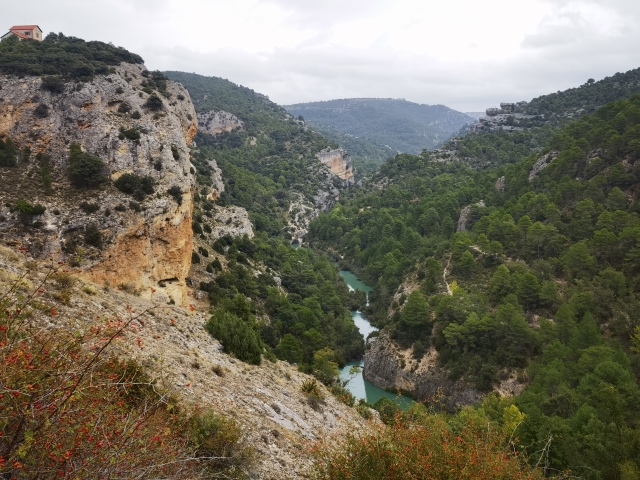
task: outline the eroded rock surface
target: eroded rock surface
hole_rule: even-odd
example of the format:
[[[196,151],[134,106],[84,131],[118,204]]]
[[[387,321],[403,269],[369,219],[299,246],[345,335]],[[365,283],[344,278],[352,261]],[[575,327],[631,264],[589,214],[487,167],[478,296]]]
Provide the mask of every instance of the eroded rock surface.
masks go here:
[[[442,395],[442,401],[448,410],[454,410],[461,406],[474,404],[482,398],[483,394],[464,381],[454,381],[449,379],[446,371],[437,365],[437,352],[433,348],[417,364],[413,361],[409,351],[402,351],[395,346],[385,332],[379,336],[369,340],[369,345],[365,353],[365,359],[363,373],[364,378],[382,388],[400,389],[410,392],[419,400],[428,400]]]
[[[52,93],[41,88],[42,80],[38,77],[0,76],[0,137],[11,140],[24,154],[16,167],[0,169],[0,179],[7,187],[0,192],[1,208],[0,235],[6,239],[17,239],[29,245],[33,253],[42,256],[61,250],[67,259],[73,259],[85,276],[99,283],[109,285],[130,284],[144,295],[161,282],[166,286],[163,291],[167,299],[180,303],[186,299],[185,279],[189,269],[192,247],[191,223],[193,175],[188,146],[197,131],[196,114],[186,89],[177,83],[167,81],[166,92],[156,94],[162,101],[162,107],[154,110],[145,105],[150,94],[142,90],[149,75],[144,66],[123,63],[108,76],[98,76],[89,83],[66,83],[64,93]],[[78,143],[84,151],[102,159],[107,178],[114,180],[126,173],[152,178],[155,184],[154,193],[137,199],[118,191],[110,181],[95,190],[72,187],[67,177],[69,145]],[[27,222],[12,207],[21,199],[46,207],[45,213]],[[36,153],[47,154],[50,179],[48,186],[44,180],[43,163],[36,160]],[[90,227],[100,231],[100,241],[87,243],[85,235]],[[83,203],[96,206],[88,209],[79,208]],[[174,195],[167,194],[174,186]],[[183,195],[175,195],[176,188]]]
[[[333,149],[327,148],[316,154],[316,157],[331,170],[331,172],[343,180],[347,186],[354,184],[354,173],[350,155],[343,148]]]
[[[198,114],[198,124],[200,131],[214,135],[224,132],[232,131],[237,128],[243,129],[244,125],[244,122],[234,115],[228,112],[212,110],[208,112]]]

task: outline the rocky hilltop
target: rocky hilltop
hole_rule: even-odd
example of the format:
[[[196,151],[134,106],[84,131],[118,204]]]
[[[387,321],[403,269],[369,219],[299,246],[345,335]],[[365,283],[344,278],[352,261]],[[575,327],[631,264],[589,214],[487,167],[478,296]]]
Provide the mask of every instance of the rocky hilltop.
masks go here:
[[[1,192],[0,234],[5,242],[23,242],[39,259],[58,251],[82,270],[85,277],[100,284],[133,286],[144,295],[152,288],[159,288],[164,300],[182,303],[186,300],[185,279],[189,269],[192,247],[191,223],[193,175],[188,146],[197,131],[196,113],[185,88],[177,83],[163,80],[163,92],[155,92],[149,86],[150,74],[143,65],[122,63],[107,75],[95,76],[92,82],[65,83],[54,89],[45,89],[41,77],[0,76],[0,138],[10,140],[21,152],[17,166],[0,171],[3,184],[14,186]],[[71,144],[78,144],[82,151],[101,160],[106,181],[95,189],[71,184],[67,175]],[[111,183],[126,174],[135,179],[146,178],[147,192],[134,197],[117,189]],[[44,207],[42,215],[26,215],[15,207],[21,200]]]

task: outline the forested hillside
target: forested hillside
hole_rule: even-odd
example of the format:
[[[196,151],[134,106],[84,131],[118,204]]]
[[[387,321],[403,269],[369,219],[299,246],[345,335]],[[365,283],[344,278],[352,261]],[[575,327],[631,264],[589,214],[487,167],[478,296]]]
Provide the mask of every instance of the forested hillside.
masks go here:
[[[291,105],[284,107],[295,116],[300,115],[324,132],[335,132],[334,142],[339,140],[341,134],[366,140],[379,147],[389,148],[394,152],[420,153],[424,149],[434,148],[457,132],[463,125],[474,122],[471,117],[442,105],[422,105],[400,99],[349,99]],[[357,158],[361,163],[364,158]],[[375,162],[379,160],[371,158]]]
[[[608,103],[640,92],[640,68],[623,73],[618,73],[598,81],[591,79],[581,86],[535,98],[518,106],[519,111],[528,116],[523,120],[514,122],[524,130],[513,132],[482,132],[456,137],[443,145],[443,150],[453,151],[454,155],[468,163],[480,168],[508,163],[514,163],[533,153],[540,152],[548,143],[556,128],[582,116],[593,112],[598,108]]]
[[[569,469],[581,478],[634,478],[640,456],[639,429],[640,322],[638,318],[640,275],[640,140],[640,96],[613,102],[555,132],[549,131],[550,140],[533,156],[522,150],[509,164],[477,170],[460,161],[434,161],[427,151],[420,156],[400,155],[384,165],[369,183],[312,224],[311,232],[314,243],[344,256],[348,265],[377,287],[371,314],[401,347],[410,348],[418,358],[433,346],[438,351],[438,362],[455,378],[463,378],[488,392],[514,371],[526,388],[523,394],[511,400],[525,415],[519,442],[529,453],[546,451],[549,467],[555,470]],[[518,144],[518,137],[497,135],[494,142],[506,151]]]
[[[362,355],[363,343],[346,307],[349,301],[349,293],[332,263],[324,256],[305,249],[293,249],[288,238],[289,221],[295,210],[306,208],[310,216],[316,215],[314,211],[329,205],[342,183],[329,177],[326,169],[315,157],[316,153],[330,144],[324,137],[310,130],[264,96],[222,79],[178,72],[167,72],[167,76],[185,84],[199,113],[215,110],[232,113],[244,123],[242,127],[214,135],[200,132],[196,138],[197,148],[191,152],[200,192],[195,196],[194,227],[198,249],[193,258],[197,265],[206,267],[198,287],[204,291],[215,311],[206,328],[240,359],[259,364],[265,348],[270,359],[277,357],[299,365],[300,369],[329,382],[331,375],[323,372],[328,362],[340,364]],[[228,235],[218,239],[212,232],[214,213],[229,206],[240,206],[248,211],[256,236]],[[221,169],[225,189],[216,201],[203,194],[211,185],[212,161]],[[326,191],[330,194],[328,198],[321,195]]]

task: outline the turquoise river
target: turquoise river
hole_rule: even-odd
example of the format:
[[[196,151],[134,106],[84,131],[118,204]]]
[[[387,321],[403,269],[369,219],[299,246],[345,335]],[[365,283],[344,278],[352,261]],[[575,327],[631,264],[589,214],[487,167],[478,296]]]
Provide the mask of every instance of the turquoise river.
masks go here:
[[[341,380],[346,380],[350,379],[346,387],[356,398],[363,399],[372,404],[382,397],[387,397],[397,402],[401,407],[406,409],[414,401],[405,396],[399,396],[388,392],[376,386],[372,383],[364,379],[362,373],[362,368],[364,364],[364,359],[347,363],[340,371],[340,376]],[[350,290],[359,290],[363,291],[367,294],[373,289],[364,283],[352,272],[343,270],[339,272],[347,284]],[[366,340],[370,333],[378,329],[371,325],[361,311],[351,311],[354,321],[360,332]],[[350,375],[350,369],[354,366],[360,366],[360,372],[355,375]]]

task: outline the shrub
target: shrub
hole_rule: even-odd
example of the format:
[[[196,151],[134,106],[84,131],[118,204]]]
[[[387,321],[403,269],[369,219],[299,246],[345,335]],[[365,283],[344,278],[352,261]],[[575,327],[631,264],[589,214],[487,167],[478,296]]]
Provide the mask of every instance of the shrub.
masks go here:
[[[78,188],[93,188],[98,186],[106,181],[105,166],[103,162],[99,157],[91,155],[83,151],[78,143],[71,143],[67,171],[72,184]]]
[[[18,200],[16,203],[16,210],[21,214],[31,215],[35,216],[44,214],[46,210],[44,206],[39,204],[33,205],[25,200]]]
[[[129,208],[134,211],[136,212],[140,212],[142,211],[142,207],[139,203],[134,201],[130,201],[129,204]]]
[[[372,427],[366,434],[349,433],[339,443],[318,442],[313,450],[317,460],[315,471],[318,478],[329,478],[337,480],[394,480],[413,478],[438,480],[442,479],[483,480],[544,479],[542,472],[527,465],[522,455],[516,455],[510,448],[501,429],[475,425],[472,421],[467,421],[456,431],[452,431],[441,417],[417,413],[414,422],[398,422],[387,428]]]
[[[183,193],[180,187],[176,186],[171,186],[167,191],[167,192],[174,200],[179,205],[181,205],[182,201],[182,197]]]
[[[9,138],[5,141],[0,139],[0,167],[13,167],[17,165],[17,159],[19,151],[13,144]]]
[[[42,103],[40,103],[34,110],[34,115],[39,118],[44,118],[48,117],[49,113],[49,108],[46,104]]]
[[[215,475],[210,478],[218,478],[218,475],[225,478],[235,478],[244,477],[243,471],[246,464],[250,462],[253,456],[253,450],[242,441],[242,429],[235,420],[217,414],[209,409],[209,411],[194,413],[186,424],[186,432],[196,457],[208,459],[205,464],[208,471]]]
[[[65,85],[63,81],[60,76],[54,75],[46,76],[42,77],[41,88],[55,94],[63,93]]]
[[[121,127],[120,130],[119,137],[122,141],[125,138],[135,141],[140,139],[140,131],[136,128],[135,127],[128,129],[124,129],[124,127]]]
[[[159,111],[163,109],[164,105],[161,98],[156,94],[152,93],[147,99],[144,105],[144,107],[145,107],[152,111]]]
[[[120,113],[128,113],[130,110],[131,112],[131,106],[126,102],[121,102],[117,110]]]
[[[115,92],[118,94],[120,94],[124,93],[124,89],[120,86],[116,88]]]
[[[199,255],[197,252],[193,251],[192,254],[192,264],[197,264],[201,263],[201,260]]]
[[[99,210],[100,206],[95,203],[81,202],[80,207],[84,212],[88,214],[93,213]]]
[[[306,395],[315,395],[321,397],[320,387],[316,379],[311,377],[304,381],[301,385],[301,391]]]
[[[116,180],[113,184],[122,192],[133,196],[138,200],[143,200],[146,196],[154,193],[155,180],[149,176],[140,176],[135,174],[125,173]]]
[[[131,116],[132,119],[136,119],[136,120],[141,118],[141,115],[139,111],[137,110],[133,112]]]
[[[172,153],[173,157],[175,160],[179,160],[180,158],[180,154],[178,149],[176,145],[172,145],[171,148]]]
[[[97,248],[101,248],[103,244],[103,238],[102,234],[96,225],[91,225],[87,226],[85,230],[84,237],[85,243],[89,245],[93,246]]]

